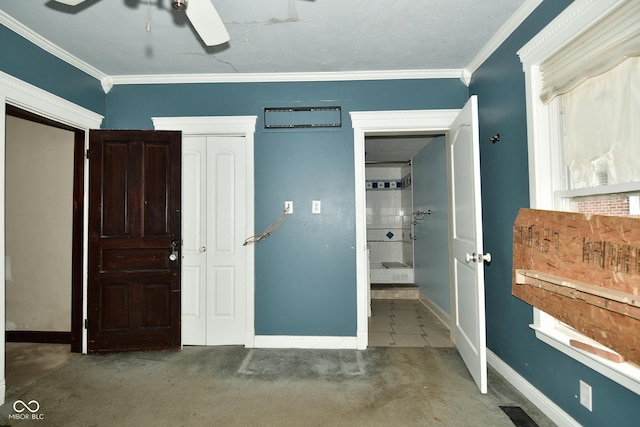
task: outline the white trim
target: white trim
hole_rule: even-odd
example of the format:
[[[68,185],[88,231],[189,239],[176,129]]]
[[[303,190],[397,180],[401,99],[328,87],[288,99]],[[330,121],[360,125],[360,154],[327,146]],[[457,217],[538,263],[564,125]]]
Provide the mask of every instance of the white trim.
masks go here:
[[[361,112],[357,111],[350,112],[353,128],[359,128],[368,133],[391,133],[400,131],[407,132],[411,131],[428,132],[436,132],[447,131],[460,110],[458,109],[435,109],[431,110],[402,110],[380,111]]]
[[[529,166],[530,206],[535,209],[555,210],[559,208],[559,195],[573,194],[573,189],[570,193],[554,190],[563,188],[565,180],[562,175],[562,169],[557,160],[561,155],[555,136],[557,125],[551,121],[549,110],[558,106],[553,103],[545,104],[540,99],[543,81],[540,69],[540,64],[592,27],[612,13],[619,7],[629,0],[576,0],[524,46],[518,51],[525,75]],[[532,328],[536,330],[536,337],[547,344],[636,393],[640,392],[640,374],[623,366],[628,364],[611,364],[602,358],[592,357],[570,346],[568,336],[558,325],[558,321],[551,316],[533,307],[534,324]],[[616,189],[633,188],[637,183],[616,187]],[[593,193],[593,189],[584,189]]]
[[[114,85],[143,84],[172,84],[195,83],[240,83],[263,82],[306,82],[376,80],[429,79],[442,78],[459,78],[462,73],[462,69],[425,69],[421,70],[382,70],[360,71],[324,72],[291,72],[269,73],[233,73],[189,74],[147,75],[115,75],[110,77]]]
[[[244,137],[246,146],[246,168],[247,176],[245,205],[248,213],[245,236],[250,236],[254,234],[255,206],[254,151],[254,137],[257,120],[257,116],[202,116],[198,117],[153,117],[152,121],[156,130],[180,130],[185,135],[235,135]],[[254,263],[255,257],[255,250],[253,245],[246,245],[247,282],[246,295],[246,319],[245,346],[251,348],[255,346],[255,267]]]
[[[535,324],[529,326],[534,330],[538,339],[598,372],[637,394],[640,395],[640,383],[634,378],[640,378],[640,368],[631,363],[615,363],[590,353],[571,346],[569,342],[571,331],[563,331],[556,327],[541,327]],[[573,331],[575,338],[584,341],[589,340],[578,333]]]
[[[95,78],[101,81],[107,77],[107,75],[94,67],[76,57],[60,47],[46,39],[0,9],[0,23],[24,38],[51,54]]]
[[[580,427],[580,424],[551,400],[547,397],[496,355],[491,351],[487,349],[487,360],[490,366],[491,366],[550,419],[559,426],[571,426]]]
[[[257,116],[195,116],[193,117],[152,117],[152,121],[156,130],[181,130],[183,134],[192,135],[238,135],[253,138],[257,121]]]
[[[465,73],[469,75],[469,81],[471,76],[505,41],[543,1],[541,0],[526,0],[516,11],[500,28],[488,42],[464,69]],[[466,83],[467,87],[470,84]]]
[[[539,64],[551,56],[560,49],[585,32],[622,4],[629,0],[576,0],[517,52],[523,64],[523,68],[525,72],[531,67]]]
[[[460,111],[455,109],[447,110],[409,110],[387,111],[350,112],[354,136],[355,205],[356,243],[356,293],[357,315],[357,349],[366,349],[368,342],[368,317],[369,299],[367,273],[368,267],[366,232],[365,155],[365,135],[370,134],[411,132],[444,133],[448,131],[451,124]]]
[[[3,95],[2,101],[23,109],[43,117],[71,126],[82,129],[95,129],[100,127],[104,116],[72,103],[64,99],[0,71],[0,90]]]
[[[359,349],[356,337],[319,336],[307,336],[255,335],[254,348],[287,348],[310,349]]]
[[[606,194],[614,194],[640,191],[640,182],[636,181],[634,182],[630,182],[606,185],[595,187],[589,187],[576,189],[555,191],[555,195],[560,198],[566,198],[590,196]]]
[[[5,217],[4,196],[6,129],[6,104],[13,105],[46,118],[86,131],[95,128],[99,128],[102,122],[102,116],[54,95],[0,71],[0,237],[2,241],[0,248],[0,259],[4,259],[5,255]],[[6,394],[5,363],[5,341],[0,339],[0,373],[2,377],[0,381],[0,405],[4,403]],[[0,286],[0,331],[4,336],[5,330],[5,280]],[[83,261],[84,295],[83,310],[86,310],[86,253]],[[83,328],[83,352],[86,352],[86,332]],[[5,268],[4,263],[0,263],[0,276],[5,277]],[[88,200],[88,187],[85,180],[85,200]],[[87,245],[87,234],[85,233],[84,247],[86,251]],[[87,219],[85,215],[85,231],[87,224]]]

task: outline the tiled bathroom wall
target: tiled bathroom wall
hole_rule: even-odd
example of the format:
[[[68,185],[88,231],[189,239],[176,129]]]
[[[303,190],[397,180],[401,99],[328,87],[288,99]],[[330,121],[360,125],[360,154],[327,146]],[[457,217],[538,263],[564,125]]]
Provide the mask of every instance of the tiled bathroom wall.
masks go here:
[[[366,178],[367,220],[367,240],[370,252],[370,261],[372,265],[384,262],[400,262],[413,267],[413,247],[411,235],[412,192],[411,187],[411,167],[407,165],[402,167],[374,166],[367,166],[365,174]]]

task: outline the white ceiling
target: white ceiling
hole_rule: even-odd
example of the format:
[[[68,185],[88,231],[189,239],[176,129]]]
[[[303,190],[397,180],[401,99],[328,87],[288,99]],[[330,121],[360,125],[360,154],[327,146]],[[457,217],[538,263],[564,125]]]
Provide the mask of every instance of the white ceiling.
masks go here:
[[[483,47],[525,0],[212,0],[231,36],[230,42],[216,47],[206,47],[199,40],[183,13],[172,11],[169,0],[105,0],[87,0],[77,7],[67,7],[50,0],[0,0],[0,10],[54,44],[108,76],[158,75],[177,74],[298,73],[411,70],[458,70],[467,66]],[[151,31],[146,33],[145,25],[149,18]]]
[[[399,167],[403,163],[408,162],[429,143],[433,140],[433,136],[425,135],[389,135],[385,136],[367,136],[365,140],[365,162],[370,165]]]

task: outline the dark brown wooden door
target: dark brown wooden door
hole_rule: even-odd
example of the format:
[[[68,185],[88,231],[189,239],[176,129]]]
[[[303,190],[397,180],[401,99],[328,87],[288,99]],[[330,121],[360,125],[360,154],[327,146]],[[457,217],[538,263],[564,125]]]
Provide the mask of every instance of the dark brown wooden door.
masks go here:
[[[179,253],[181,238],[180,210],[181,198],[181,132],[108,130],[91,132],[89,158],[89,270],[88,293],[88,351],[94,353],[99,352],[176,350],[180,348],[180,258]]]

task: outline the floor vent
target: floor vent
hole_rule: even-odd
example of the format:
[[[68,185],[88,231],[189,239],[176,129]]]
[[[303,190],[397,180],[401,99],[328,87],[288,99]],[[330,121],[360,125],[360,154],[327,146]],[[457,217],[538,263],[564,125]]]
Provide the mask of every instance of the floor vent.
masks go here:
[[[539,427],[530,417],[521,407],[511,406],[499,406],[509,417],[516,427]]]

